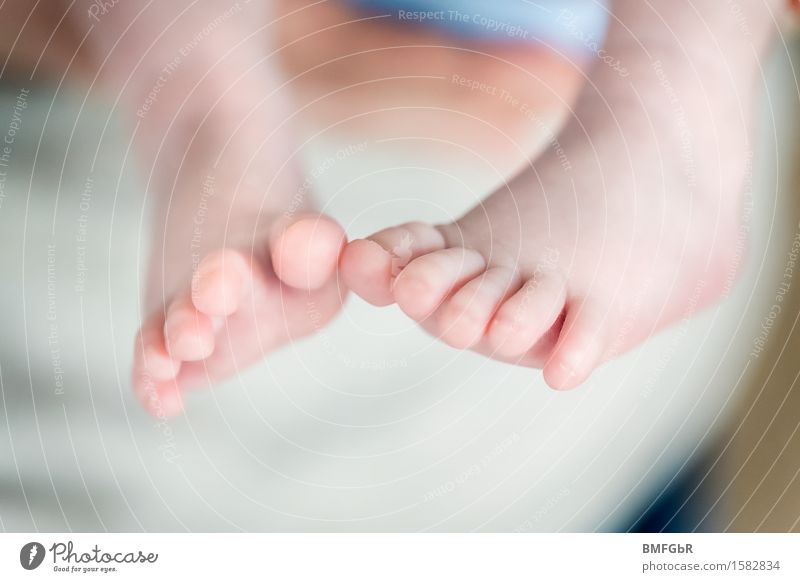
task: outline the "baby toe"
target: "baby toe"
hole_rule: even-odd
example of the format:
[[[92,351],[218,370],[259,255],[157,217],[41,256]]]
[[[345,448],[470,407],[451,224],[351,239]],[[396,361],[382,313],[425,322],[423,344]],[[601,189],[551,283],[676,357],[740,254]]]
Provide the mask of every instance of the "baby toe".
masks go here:
[[[443,341],[456,348],[465,349],[473,346],[481,340],[493,315],[505,297],[517,290],[520,279],[513,269],[499,268],[492,268],[467,283],[450,298],[440,309],[439,321],[440,335]]]
[[[483,256],[475,250],[456,247],[430,253],[417,258],[407,265],[394,282],[393,291],[395,301],[406,314],[418,321],[428,318],[450,294],[483,272],[487,266]]]
[[[223,250],[207,255],[199,264],[192,281],[192,302],[196,309],[205,315],[224,317],[233,314],[238,308],[250,275],[249,261],[242,253],[232,250]]]
[[[341,272],[345,284],[358,295],[371,304],[381,306],[393,303],[392,282],[411,261],[422,255],[443,249],[445,245],[444,239],[437,228],[428,224],[413,222],[379,231],[366,239],[359,239],[347,244],[342,257]]]
[[[173,358],[167,351],[164,339],[163,324],[163,317],[159,314],[150,317],[137,334],[134,345],[134,383],[145,377],[160,381],[172,379],[179,373],[182,362]]]
[[[211,319],[206,315],[198,311],[192,303],[190,297],[186,296],[172,303],[168,310],[164,327],[165,346],[170,356],[176,359],[186,361],[195,361],[204,359],[212,353],[214,348],[214,331]]]
[[[488,336],[490,344],[499,357],[512,358],[526,353],[556,321],[563,310],[566,296],[566,289],[563,279],[558,275],[548,273],[531,278],[499,308],[489,328]]]
[[[343,230],[336,222],[327,217],[319,215],[307,215],[279,225],[271,238],[271,257],[274,271],[282,282],[297,289],[310,290],[318,289],[328,282],[336,269],[346,238]]]
[[[595,368],[602,362],[603,348],[606,339],[607,311],[600,305],[587,301],[576,301],[568,306],[566,318],[557,342],[544,367],[544,379],[550,387],[561,390],[574,388],[584,382]]]
[[[381,306],[389,305],[394,301],[391,291],[391,283],[392,257],[376,242],[366,239],[359,239],[349,243],[344,250],[341,261],[340,270],[343,282],[351,290],[363,299],[372,305]]]
[[[179,385],[175,379],[164,381],[155,381],[151,379],[147,379],[147,381],[134,385],[135,395],[147,412],[153,416],[159,418],[170,418],[175,416],[183,410],[183,401]]]

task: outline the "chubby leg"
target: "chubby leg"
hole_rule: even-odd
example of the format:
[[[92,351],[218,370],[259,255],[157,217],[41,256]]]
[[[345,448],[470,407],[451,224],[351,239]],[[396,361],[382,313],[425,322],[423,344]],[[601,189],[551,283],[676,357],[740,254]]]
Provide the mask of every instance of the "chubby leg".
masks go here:
[[[414,149],[425,148],[427,138],[452,142],[461,148],[476,151],[501,172],[514,172],[559,127],[586,78],[587,59],[583,55],[525,42],[475,40],[449,34],[436,27],[400,22],[383,16],[392,10],[361,11],[345,0],[319,2],[312,0],[276,0],[276,44],[280,47],[278,57],[296,97],[296,107],[302,107],[306,118],[313,121],[311,132],[332,131],[378,139],[413,138]],[[522,108],[536,113],[537,124],[520,123]]]

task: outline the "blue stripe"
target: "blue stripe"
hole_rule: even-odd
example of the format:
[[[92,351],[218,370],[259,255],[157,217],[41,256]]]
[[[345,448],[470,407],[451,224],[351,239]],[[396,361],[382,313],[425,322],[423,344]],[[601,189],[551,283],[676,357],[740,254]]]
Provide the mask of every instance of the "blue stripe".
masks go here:
[[[375,14],[385,14],[399,23],[422,24],[438,27],[450,34],[467,38],[501,42],[522,42],[546,44],[560,50],[576,53],[589,52],[603,41],[608,21],[607,0],[346,0],[352,5]]]

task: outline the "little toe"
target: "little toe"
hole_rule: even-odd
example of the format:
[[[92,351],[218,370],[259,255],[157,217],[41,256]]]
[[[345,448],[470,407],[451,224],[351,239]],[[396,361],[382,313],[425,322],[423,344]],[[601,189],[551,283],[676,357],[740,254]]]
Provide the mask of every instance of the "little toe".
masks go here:
[[[206,315],[198,311],[192,303],[189,295],[173,302],[168,310],[164,327],[165,346],[170,356],[176,359],[186,361],[195,361],[204,359],[212,353],[214,348],[214,331],[211,319]]]
[[[512,269],[497,267],[490,269],[467,283],[451,297],[440,309],[439,321],[440,335],[443,341],[456,348],[465,349],[477,344],[484,337],[488,325],[497,309],[506,297],[519,288],[519,275]]]
[[[152,379],[147,379],[147,381],[134,386],[135,394],[137,398],[148,413],[153,416],[159,418],[170,418],[175,416],[183,410],[183,400],[178,382],[174,379],[163,381],[156,381]]]
[[[163,322],[163,317],[159,314],[150,317],[143,325],[136,337],[134,347],[134,383],[141,381],[142,377],[151,378],[157,381],[162,381],[174,378],[181,369],[181,361],[173,358],[167,351],[164,339]]]
[[[544,372],[544,379],[550,387],[561,390],[574,388],[584,382],[592,372],[602,361],[607,311],[598,305],[587,301],[574,301],[568,307],[565,321],[555,348],[545,363]]]
[[[488,336],[490,345],[499,357],[512,358],[526,353],[554,324],[563,310],[566,298],[566,289],[563,279],[555,273],[545,273],[527,280],[524,285],[499,308],[489,328]]]
[[[250,275],[249,261],[241,252],[233,250],[222,250],[208,255],[200,262],[192,280],[192,301],[197,310],[206,315],[224,317],[233,314],[238,308]]]
[[[366,239],[355,240],[347,245],[342,256],[341,271],[345,284],[358,295],[371,304],[381,306],[393,304],[392,281],[413,260],[419,256],[445,248],[445,240],[437,228],[425,223],[413,222],[379,231]]]
[[[271,257],[275,273],[282,282],[297,289],[314,290],[324,286],[330,279],[337,267],[340,255],[346,240],[344,231],[335,221],[323,215],[307,215],[292,219],[288,224],[284,221],[275,230],[271,238]]]
[[[487,266],[483,256],[475,250],[456,247],[429,253],[417,258],[407,265],[396,279],[393,288],[394,299],[406,314],[418,321],[430,316],[449,295],[483,272]]]

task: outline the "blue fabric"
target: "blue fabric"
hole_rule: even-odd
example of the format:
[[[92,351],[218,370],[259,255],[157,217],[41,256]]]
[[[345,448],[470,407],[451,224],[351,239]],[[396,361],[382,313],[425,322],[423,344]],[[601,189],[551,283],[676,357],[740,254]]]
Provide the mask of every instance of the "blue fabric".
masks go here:
[[[594,51],[603,40],[608,21],[607,0],[347,0],[350,4],[374,14],[384,14],[396,21],[412,24],[434,26],[457,36],[489,41],[504,42],[541,43],[563,51],[579,54]]]

